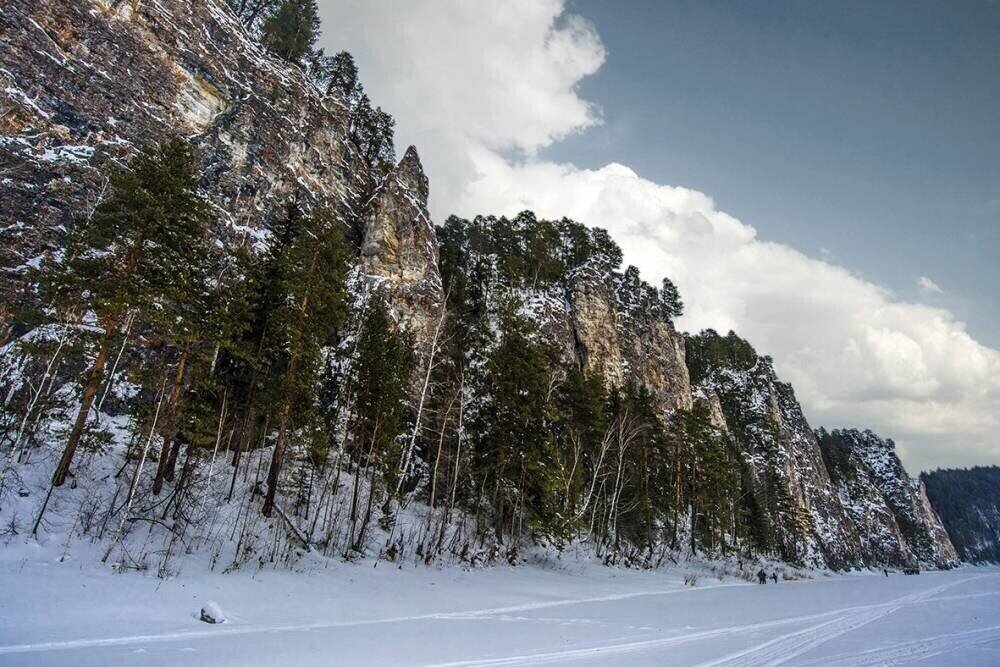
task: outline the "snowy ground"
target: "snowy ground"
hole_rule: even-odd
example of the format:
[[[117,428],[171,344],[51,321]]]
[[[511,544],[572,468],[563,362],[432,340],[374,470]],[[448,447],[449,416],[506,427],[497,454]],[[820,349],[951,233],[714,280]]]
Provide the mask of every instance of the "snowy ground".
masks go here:
[[[975,568],[917,576],[829,576],[765,586],[700,578],[695,587],[685,586],[678,573],[621,571],[595,566],[497,568],[471,572],[408,566],[401,571],[389,564],[314,563],[294,572],[271,571],[227,574],[190,571],[168,581],[137,574],[116,574],[89,564],[90,560],[59,562],[25,545],[0,550],[0,664],[63,665],[171,664],[476,665],[579,664],[883,665],[888,664],[1000,665],[1000,570]],[[216,600],[230,620],[215,627],[196,620],[198,609],[208,600]]]

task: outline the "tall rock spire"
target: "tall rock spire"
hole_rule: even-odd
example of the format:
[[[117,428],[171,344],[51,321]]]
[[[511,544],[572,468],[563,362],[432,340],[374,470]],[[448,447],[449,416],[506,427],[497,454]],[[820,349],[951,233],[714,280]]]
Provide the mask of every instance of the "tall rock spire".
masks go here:
[[[444,300],[441,278],[438,269],[438,248],[434,228],[427,209],[428,182],[415,147],[411,146],[383,182],[375,196],[361,247],[361,269],[366,277],[377,282],[386,291],[390,304],[400,323],[417,337],[418,348],[432,337]]]

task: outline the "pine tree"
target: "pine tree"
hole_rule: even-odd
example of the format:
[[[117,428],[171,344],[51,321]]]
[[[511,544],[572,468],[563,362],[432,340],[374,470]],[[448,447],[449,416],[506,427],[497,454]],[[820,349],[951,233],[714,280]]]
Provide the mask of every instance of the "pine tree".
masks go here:
[[[588,481],[596,475],[600,466],[603,437],[608,427],[607,394],[605,377],[600,373],[586,371],[574,364],[568,372],[566,379],[560,387],[558,395],[559,422],[558,427],[560,466],[563,476],[561,493],[567,518],[572,522],[586,509]]]
[[[402,431],[411,374],[414,364],[412,336],[397,331],[383,299],[377,294],[366,304],[356,348],[356,353],[347,382],[347,391],[352,409],[349,425],[352,455],[358,466],[355,476],[351,501],[352,548],[360,551],[371,516],[376,492],[376,478],[378,474],[389,492],[397,487],[402,448],[398,438]],[[369,476],[369,494],[359,530],[355,531],[360,509],[360,483],[362,462]]]
[[[738,498],[739,486],[738,470],[726,440],[713,424],[706,404],[698,403],[687,415],[687,436],[691,443],[691,453],[693,461],[690,472],[690,500],[692,507],[692,546],[697,542],[708,552],[726,549],[726,536],[733,528],[733,502]]]
[[[320,20],[315,0],[284,0],[263,22],[261,29],[261,42],[275,55],[293,63],[301,63],[312,53],[314,45],[319,36]]]
[[[531,338],[530,323],[518,313],[516,302],[511,301],[501,311],[499,325],[499,343],[488,358],[485,381],[487,400],[482,412],[477,457],[478,472],[490,496],[496,537],[502,541],[505,533],[520,537],[525,517],[531,527],[550,534],[558,525],[556,501],[559,475],[555,474],[555,442],[550,424],[554,417],[549,398],[551,361],[545,349]]]
[[[250,32],[255,34],[259,28],[261,23],[273,12],[277,9],[278,5],[281,0],[228,0],[229,4],[240,19]]]
[[[147,333],[146,338],[154,337],[163,345],[174,351],[174,371],[168,396],[163,407],[161,422],[162,445],[153,484],[153,494],[159,494],[165,481],[173,481],[180,447],[178,436],[183,415],[183,401],[192,385],[203,383],[224,333],[224,302],[229,296],[229,285],[222,282],[219,277],[224,274],[223,261],[216,247],[198,243],[202,251],[177,271],[187,273],[183,280],[177,282],[184,287],[183,292],[166,295],[165,306],[157,311],[158,318]]]
[[[359,94],[364,92],[359,80],[358,68],[351,54],[345,51],[341,51],[335,55],[324,59],[323,70],[320,78],[326,83],[325,90],[328,95],[337,90],[352,108],[356,104]]]
[[[679,292],[673,282],[668,278],[664,278],[662,282],[662,286],[660,291],[661,301],[665,312],[670,319],[677,319],[683,315],[683,304]]]
[[[393,141],[395,121],[392,116],[379,107],[373,108],[367,94],[361,94],[358,102],[352,111],[352,120],[351,137],[369,167],[382,177],[390,171],[395,163],[395,155]]]
[[[633,449],[628,468],[630,492],[632,510],[626,520],[627,535],[633,542],[650,550],[656,538],[655,528],[663,522],[664,514],[669,501],[669,490],[665,483],[669,480],[669,473],[666,467],[666,438],[652,394],[646,386],[641,384],[630,388],[628,399],[638,427],[636,445]]]
[[[267,487],[262,512],[266,517],[271,515],[286,447],[290,422],[298,415],[312,413],[323,360],[322,348],[329,343],[346,318],[345,293],[346,257],[342,230],[330,212],[321,210],[305,216],[296,204],[290,204],[281,223],[279,242],[266,263],[263,301],[266,311],[260,348],[267,371],[261,377],[269,381],[259,392],[275,409],[272,418],[277,427],[276,441],[267,475]]]
[[[198,317],[188,308],[198,291],[197,274],[207,252],[209,206],[196,194],[197,180],[195,157],[191,146],[183,139],[172,139],[156,148],[141,150],[131,161],[128,169],[115,169],[110,176],[112,192],[88,220],[79,221],[69,241],[66,260],[48,283],[52,300],[62,308],[95,313],[102,333],[97,354],[88,368],[79,410],[53,478],[53,486],[62,486],[68,474],[96,394],[103,378],[113,336],[129,317],[139,323],[162,324],[172,318]]]
[[[349,137],[364,161],[380,180],[396,165],[393,139],[395,122],[392,116],[378,107],[373,107],[371,101],[359,79],[357,66],[350,53],[343,51],[333,56],[325,56],[320,49],[306,58],[307,72],[317,87],[328,95],[337,93],[350,112]]]

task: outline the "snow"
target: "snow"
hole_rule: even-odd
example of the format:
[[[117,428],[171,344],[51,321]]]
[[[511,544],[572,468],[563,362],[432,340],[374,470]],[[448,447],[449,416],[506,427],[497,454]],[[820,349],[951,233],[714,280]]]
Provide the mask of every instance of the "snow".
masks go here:
[[[469,571],[455,567],[435,568],[364,561],[356,564],[313,558],[289,570],[239,571],[225,575],[189,566],[181,577],[163,579],[137,573],[115,574],[85,550],[64,559],[30,541],[14,538],[0,554],[0,664],[66,665],[151,664],[307,664],[486,665],[572,664],[835,665],[929,664],[1000,665],[1000,569],[970,568],[905,577],[898,574],[815,575],[813,580],[787,581],[761,586],[731,579],[708,579],[704,571],[694,587],[684,586],[684,569],[650,572],[620,570],[570,560],[516,568],[503,567]],[[225,625],[200,623],[197,611],[209,595],[228,611]]]
[[[95,151],[94,147],[85,145],[62,145],[53,147],[46,148],[40,157],[43,160],[52,162],[63,161],[68,161],[78,163],[88,163]]]

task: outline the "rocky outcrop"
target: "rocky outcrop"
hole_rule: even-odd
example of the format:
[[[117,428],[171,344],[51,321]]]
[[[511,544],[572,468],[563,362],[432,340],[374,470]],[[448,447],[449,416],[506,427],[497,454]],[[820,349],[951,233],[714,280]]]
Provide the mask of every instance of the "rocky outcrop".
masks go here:
[[[536,336],[566,364],[602,375],[607,386],[621,388],[642,383],[664,415],[691,407],[691,393],[682,335],[675,329],[670,312],[658,290],[642,281],[635,266],[621,271],[622,253],[603,229],[589,228],[570,220],[539,220],[528,210],[514,217],[477,216],[473,221],[452,217],[438,228],[443,273],[449,285],[458,286],[450,299],[453,309],[473,311],[493,325],[512,302],[516,304],[522,316],[531,321]]]
[[[691,405],[690,382],[685,362],[683,337],[677,332],[670,318],[663,313],[654,290],[642,283],[635,268],[630,266],[623,274],[605,273],[589,267],[574,274],[567,293],[570,321],[577,353],[584,367],[602,372],[609,384],[620,387],[634,381],[643,383],[658,400],[664,410],[688,409]]]
[[[434,227],[427,210],[428,180],[424,173],[415,147],[411,146],[380,187],[374,198],[361,247],[361,270],[364,276],[381,286],[388,294],[399,321],[423,341],[432,341],[444,306],[444,296],[438,266],[438,250]]]
[[[958,559],[938,516],[931,507],[922,484],[910,478],[897,457],[891,440],[882,440],[870,432],[811,430],[790,384],[779,382],[770,358],[758,356],[750,345],[732,333],[724,337],[710,330],[688,338],[687,357],[697,401],[706,404],[713,423],[734,439],[753,480],[748,490],[758,507],[766,508],[779,552],[789,560],[837,568],[918,563],[944,567]]]
[[[245,31],[224,0],[129,2],[98,0],[10,0],[0,10],[0,162],[4,195],[0,203],[1,322],[8,326],[18,306],[35,304],[38,269],[53,255],[76,219],[89,213],[103,195],[109,163],[122,163],[138,147],[180,134],[191,138],[199,155],[204,193],[216,208],[218,237],[225,243],[266,244],[265,222],[292,199],[307,209],[318,205],[331,209],[353,238],[366,238],[365,263],[378,273],[396,262],[400,270],[391,276],[406,286],[399,311],[415,324],[428,317],[421,309],[435,308],[436,260],[426,208],[427,183],[414,152],[407,155],[373,199],[377,183],[349,139],[349,111],[337,94],[321,94],[300,69],[268,55]],[[378,244],[374,239],[391,228],[395,231]],[[429,296],[414,299],[413,290],[426,292]]]
[[[917,498],[919,504],[915,509],[920,520],[928,529],[930,540],[930,556],[935,564],[950,566],[955,564],[962,558],[951,539],[943,520],[935,509],[929,497],[924,480],[921,476],[916,480],[911,480],[916,482],[918,491]]]
[[[843,504],[861,537],[862,558],[867,563],[889,563],[893,565],[920,563],[945,566],[958,560],[958,556],[937,514],[931,506],[922,481],[909,477],[898,457],[892,440],[880,438],[870,431],[850,430],[817,431],[825,460],[838,489]]]
[[[755,494],[759,506],[769,509],[776,546],[786,559],[816,566],[845,567],[857,563],[857,537],[848,521],[827,473],[817,441],[801,410],[790,385],[779,382],[769,358],[759,356],[750,367],[731,366],[719,368],[702,379],[695,389],[699,399],[708,402],[714,422],[735,440],[753,480],[750,492]]]
[[[567,362],[577,364],[589,371],[601,373],[609,386],[620,388],[638,382],[649,389],[661,410],[667,414],[679,409],[690,409],[692,400],[687,368],[684,361],[684,339],[658,305],[656,291],[640,281],[635,267],[630,267],[623,273],[585,266],[571,274],[563,285],[540,290],[522,291],[523,311],[538,327],[541,335],[552,345],[559,349]]]

